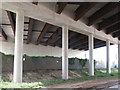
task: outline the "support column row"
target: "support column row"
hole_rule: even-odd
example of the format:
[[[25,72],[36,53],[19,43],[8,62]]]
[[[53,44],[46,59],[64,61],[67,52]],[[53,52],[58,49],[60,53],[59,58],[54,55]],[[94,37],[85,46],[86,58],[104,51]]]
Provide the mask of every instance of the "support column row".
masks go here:
[[[24,13],[21,11],[20,11],[16,13],[16,27],[15,42],[15,49],[14,64],[14,83],[21,83],[22,81],[22,57],[23,53],[22,55],[23,45],[23,37],[24,21]],[[68,28],[67,26],[63,26],[62,29],[62,78],[64,79],[68,79]],[[92,77],[94,74],[94,64],[93,55],[94,43],[94,39],[93,34],[90,34],[89,37],[89,73]],[[108,70],[106,71],[110,72],[109,63],[109,53],[110,43],[108,39],[106,44],[107,46],[107,66]]]
[[[68,79],[68,27],[64,26],[62,28],[62,78],[64,79]],[[94,43],[94,39],[93,34],[90,34],[89,37],[89,72],[90,76],[93,76],[94,74],[94,64],[93,55]]]
[[[94,75],[94,67],[95,69],[94,64],[93,55],[94,43],[94,39],[93,34],[90,34],[89,37],[89,75],[92,76]],[[107,67],[107,73],[111,73],[110,60],[110,40],[106,40],[106,59],[107,63],[106,61]],[[120,56],[120,55],[119,54],[119,56]]]

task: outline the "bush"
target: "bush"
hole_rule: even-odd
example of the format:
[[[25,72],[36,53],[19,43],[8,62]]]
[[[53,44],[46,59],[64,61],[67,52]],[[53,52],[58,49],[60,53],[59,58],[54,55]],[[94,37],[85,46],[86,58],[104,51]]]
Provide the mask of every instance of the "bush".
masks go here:
[[[111,73],[110,75],[113,76],[115,75]]]
[[[86,63],[87,65],[88,59],[78,59],[80,64],[82,67],[82,68],[85,67]]]
[[[118,68],[116,64],[114,67],[114,68]]]
[[[69,59],[69,64],[74,65],[75,63],[76,58],[69,58],[68,61]]]
[[[97,63],[96,59],[95,61],[94,59],[94,70],[95,68],[95,67]]]
[[[51,56],[45,55],[47,56],[30,56],[33,58],[61,58],[59,57]]]

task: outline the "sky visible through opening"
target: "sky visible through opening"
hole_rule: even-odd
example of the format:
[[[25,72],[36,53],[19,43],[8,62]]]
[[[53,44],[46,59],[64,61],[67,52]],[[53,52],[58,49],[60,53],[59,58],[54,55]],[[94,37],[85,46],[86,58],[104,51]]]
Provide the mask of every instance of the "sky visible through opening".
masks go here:
[[[106,45],[105,47],[101,47],[101,48],[94,49],[93,54],[95,56],[93,56],[95,60],[99,62],[99,63],[103,63],[103,67],[106,67]],[[117,65],[118,67],[118,45],[111,45],[110,48],[110,66],[113,67],[115,66],[113,65]],[[88,58],[89,60],[89,51],[84,51],[86,52],[82,52],[79,56],[79,58]]]

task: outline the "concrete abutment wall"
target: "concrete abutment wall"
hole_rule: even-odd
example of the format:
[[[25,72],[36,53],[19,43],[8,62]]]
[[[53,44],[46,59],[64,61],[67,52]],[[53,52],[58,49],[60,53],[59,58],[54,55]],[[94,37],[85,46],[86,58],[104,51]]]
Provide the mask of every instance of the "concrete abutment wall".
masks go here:
[[[41,58],[37,57],[33,57],[25,56],[24,55],[25,61],[23,61],[23,70],[26,71],[41,70],[59,70],[60,69],[61,71],[62,67],[62,62],[61,58],[55,57],[51,58],[53,57],[48,58],[50,57],[42,57],[44,58],[40,57]],[[0,55],[2,59],[1,58],[2,62],[2,68],[1,66],[3,73],[6,72],[13,72],[13,65],[14,61],[13,63],[14,59],[14,56],[8,56],[0,53]],[[68,67],[69,65],[69,69],[81,69],[82,68],[78,60],[75,60],[74,64],[73,65],[69,64]],[[86,67],[88,66],[87,64]]]

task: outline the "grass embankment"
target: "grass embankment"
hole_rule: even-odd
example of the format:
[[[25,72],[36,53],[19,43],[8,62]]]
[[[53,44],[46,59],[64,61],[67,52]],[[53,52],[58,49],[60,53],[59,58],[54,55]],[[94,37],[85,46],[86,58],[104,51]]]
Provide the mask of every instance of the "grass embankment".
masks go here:
[[[111,79],[119,77],[118,76],[118,74],[117,69],[112,69],[112,70],[111,74],[108,74],[101,71],[102,70],[104,71],[104,69],[100,69],[95,70],[95,75],[93,76],[89,76],[88,73],[88,69],[84,69],[80,71],[83,73],[81,73],[84,77],[77,78],[73,78],[66,80],[58,79],[52,80],[42,81],[30,83],[15,84],[14,84],[10,82],[5,81],[1,81],[0,84],[0,88],[42,88],[48,85],[57,84],[69,82],[73,83],[86,81],[87,80],[102,79],[109,79],[113,78]]]

